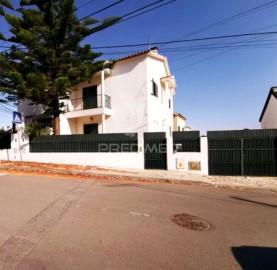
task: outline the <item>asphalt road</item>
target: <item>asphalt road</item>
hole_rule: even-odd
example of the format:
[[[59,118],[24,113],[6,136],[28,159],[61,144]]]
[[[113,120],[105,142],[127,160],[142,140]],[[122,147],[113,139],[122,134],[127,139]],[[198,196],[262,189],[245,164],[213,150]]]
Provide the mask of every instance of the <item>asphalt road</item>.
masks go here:
[[[277,269],[277,193],[270,191],[241,191],[232,189],[181,185],[128,182],[115,182],[31,176],[21,176],[0,174],[0,269],[32,270],[89,269],[244,269]],[[210,231],[194,231],[179,226],[171,221],[171,216],[177,213],[187,213],[204,219],[210,223],[211,227]]]

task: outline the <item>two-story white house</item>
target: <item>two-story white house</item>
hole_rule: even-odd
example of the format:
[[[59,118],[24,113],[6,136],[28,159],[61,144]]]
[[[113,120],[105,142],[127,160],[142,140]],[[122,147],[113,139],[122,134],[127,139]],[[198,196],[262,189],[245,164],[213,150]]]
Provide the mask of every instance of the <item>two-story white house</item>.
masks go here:
[[[106,69],[94,75],[90,82],[84,82],[76,86],[72,92],[69,100],[64,101],[65,105],[65,113],[60,115],[60,135],[71,134],[108,133],[151,132],[167,132],[168,136],[173,130],[173,99],[175,92],[176,83],[174,77],[171,73],[168,64],[167,58],[159,54],[156,48],[153,48],[118,59],[112,69]],[[35,106],[33,107],[23,102],[19,107],[19,111],[23,113],[27,118],[39,114],[42,110]]]

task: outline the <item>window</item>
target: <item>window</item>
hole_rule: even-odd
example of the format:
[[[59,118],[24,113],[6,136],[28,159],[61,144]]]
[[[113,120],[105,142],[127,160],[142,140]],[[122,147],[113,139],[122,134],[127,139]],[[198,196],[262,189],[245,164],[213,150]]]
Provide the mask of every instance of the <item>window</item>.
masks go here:
[[[178,126],[178,131],[180,131],[180,126]]]
[[[169,98],[169,108],[171,108],[171,100]]]
[[[158,96],[158,86],[155,82],[153,78],[152,80],[152,95],[156,96],[157,98]]]
[[[98,134],[98,124],[85,124],[84,127],[84,134]]]
[[[91,86],[83,88],[83,108],[84,110],[87,109],[97,108],[98,107],[97,100],[97,86],[95,85],[93,86]]]

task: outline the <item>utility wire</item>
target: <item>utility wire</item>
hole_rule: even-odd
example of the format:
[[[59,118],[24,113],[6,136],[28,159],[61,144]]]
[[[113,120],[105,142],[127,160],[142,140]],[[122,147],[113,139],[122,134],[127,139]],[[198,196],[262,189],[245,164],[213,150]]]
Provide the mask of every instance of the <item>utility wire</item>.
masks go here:
[[[167,0],[160,0],[155,2],[151,4],[150,4],[138,9],[126,14],[120,17],[123,18],[124,18],[131,15],[136,13],[136,12],[140,11],[149,7],[165,1]],[[83,19],[89,17],[87,16],[92,16],[91,14],[78,20],[78,21],[85,20]],[[17,44],[19,45],[14,46],[14,48],[18,48],[23,45],[21,44]],[[11,50],[10,48],[1,52],[2,53],[9,52],[7,51]],[[159,7],[160,6],[156,7],[155,8],[155,9]],[[122,0],[119,2],[124,1]],[[114,26],[116,24],[115,22]],[[76,36],[78,35],[77,33]],[[175,1],[177,0],[173,0]],[[72,38],[71,36],[70,38]],[[172,3],[172,0],[171,1]]]
[[[172,41],[174,41],[185,38],[191,36],[192,36],[210,29],[214,28],[218,26],[234,20],[239,18],[250,14],[251,13],[257,12],[270,7],[277,4],[277,0],[275,0],[259,6],[258,6],[231,16],[217,22],[211,24],[207,26],[191,32],[174,40]]]
[[[230,51],[225,51],[220,53],[219,53],[215,55],[202,59],[191,64],[189,64],[178,69],[176,69],[175,68],[174,73],[185,69],[187,68],[195,65],[209,60],[218,56],[228,53]]]
[[[158,4],[167,0],[159,0],[155,2],[142,7],[138,9],[128,13],[122,16],[121,15],[121,20],[114,24],[114,25],[125,21],[143,14],[152,10],[156,9],[160,7],[168,4],[172,2],[174,2],[177,0],[171,0],[171,1],[155,7],[151,9],[140,13],[135,15],[132,14],[134,14],[138,12],[146,9],[150,7]],[[111,5],[106,8],[100,10],[96,12],[90,14],[79,20],[77,21],[81,21],[102,11],[115,5],[116,4],[117,4],[125,0],[121,0]],[[125,17],[131,16],[129,15],[134,15],[132,16],[127,18]],[[122,20],[122,18],[126,18],[127,19]]]
[[[277,26],[277,24],[275,24],[265,27],[257,29],[251,32],[251,33],[255,33],[263,30],[271,28],[275,26]],[[184,54],[184,52],[182,53],[178,53],[170,56],[172,62],[172,57],[173,57]],[[215,42],[209,44],[211,45],[215,45],[222,44],[224,41],[220,42]],[[177,60],[187,57],[189,57],[187,56],[183,56],[185,57],[177,57],[179,58],[175,60]],[[200,53],[197,53],[195,54],[189,55],[190,58],[190,56],[198,55]],[[230,38],[230,40],[232,39],[234,38]],[[253,40],[253,38],[250,39]],[[202,53],[204,52],[201,52],[200,54]],[[248,38],[247,41],[249,40]],[[255,36],[254,38],[256,38]],[[174,59],[173,61],[175,61]]]
[[[120,0],[103,8],[99,10],[84,17],[78,20],[78,22],[86,19],[101,12],[106,10],[114,6],[119,4],[120,3],[126,1],[124,0]]]
[[[91,0],[89,1],[88,1],[82,5],[78,7],[76,5],[76,11],[81,9],[87,5],[92,3],[96,1],[95,0]],[[9,33],[9,30],[5,32],[2,34],[4,35],[6,34]],[[0,43],[3,44],[6,42],[10,42],[8,41],[6,41],[4,42]]]
[[[225,51],[209,57],[205,58],[190,64],[184,66],[180,68],[175,70],[175,72],[177,72],[181,70],[183,70],[192,66],[194,66],[203,62],[205,62],[211,59],[215,58],[219,56],[230,52],[239,49],[237,48],[233,48],[230,50],[225,50]]]
[[[146,9],[150,7],[165,1],[167,0],[159,0],[155,2],[147,5],[134,11],[128,13],[122,16],[122,18],[124,18],[134,14],[138,12]],[[177,0],[172,0],[174,1],[170,1],[173,2]],[[156,6],[155,8],[157,8]]]
[[[200,60],[191,64],[186,65],[183,67],[176,70],[181,70],[209,60],[216,57],[229,52],[242,48],[246,48],[242,46],[243,47],[233,48],[228,50],[228,49],[224,52],[222,54],[222,52],[216,55],[211,56]],[[253,37],[249,38],[246,40],[238,41],[248,45],[249,43],[261,41],[261,40],[265,41],[264,39],[268,37],[269,36],[263,36],[261,37]],[[210,50],[203,51],[189,55],[181,57],[180,57],[177,59],[172,59],[169,61],[173,62],[175,61],[182,60],[183,58],[187,58],[199,55],[204,53],[208,53],[214,51],[214,49],[210,49]],[[275,24],[262,28],[258,29],[253,32],[255,32],[270,28],[277,25],[277,24]],[[221,44],[223,43],[213,43],[210,45],[214,45]],[[266,46],[267,49],[271,48],[268,46]],[[232,43],[235,44],[235,42]],[[258,47],[261,48],[261,47],[262,46]],[[273,47],[276,48],[276,46]],[[272,35],[268,35],[270,36]],[[231,42],[230,44],[232,44]]]
[[[159,51],[168,53],[176,50],[177,51],[183,51],[183,52],[176,54],[168,56],[169,59],[170,57],[170,61],[180,60],[180,59],[200,54],[204,53],[202,52],[198,53],[195,53],[191,55],[182,57],[178,57],[177,59],[172,59],[172,57],[189,52],[191,48],[199,50],[201,50],[203,46],[205,50],[206,47],[218,46],[220,45],[224,46],[225,45],[242,45],[246,42],[250,45],[252,44],[250,43],[255,43],[261,40],[260,36],[259,38],[255,37],[252,37],[249,39],[231,42],[227,42],[224,40],[221,42],[216,42],[198,45],[185,46],[179,47],[174,46],[172,47],[162,49],[161,50],[159,46]],[[136,53],[137,49],[135,50],[123,50],[103,51],[103,54],[108,55],[120,55]],[[251,32],[252,33],[257,33],[257,32],[277,26],[277,24],[274,24],[269,26],[257,29],[256,30]],[[266,42],[276,41],[276,39],[272,39],[268,40],[264,39],[268,37],[269,36],[262,36],[262,40]],[[234,38],[230,38],[226,40],[232,39]],[[253,44],[254,47],[257,44]],[[205,53],[206,51],[203,52]]]
[[[77,10],[79,10],[84,7],[94,2],[95,2],[95,0],[92,0],[88,1],[78,7],[77,6]]]
[[[273,34],[277,34],[277,31],[272,31],[274,32],[270,32],[250,33],[237,34],[229,35],[217,36],[198,38],[193,39],[189,39],[170,41],[165,41],[152,43],[155,45],[167,44],[171,44],[187,42],[199,41],[210,40],[222,39],[229,38],[234,38],[248,36],[266,35]],[[95,49],[99,49],[114,48],[118,48],[137,47],[150,45],[147,43],[141,43],[139,44],[131,44],[119,45],[103,46],[99,46],[93,48]]]
[[[3,103],[0,103],[0,110],[3,112],[5,112],[10,113],[14,111],[4,106]]]
[[[265,45],[271,45],[276,43],[273,43],[277,41],[277,39],[264,39],[266,37],[263,37],[263,39],[257,39],[253,40],[254,39],[243,40],[235,42],[222,43],[214,44],[215,43],[209,44],[196,45],[181,47],[172,47],[159,50],[159,51],[166,52],[172,52],[179,51],[188,52],[192,50],[204,50],[212,48],[225,48],[227,47],[234,46],[238,47],[243,46],[246,44],[250,46]],[[258,43],[262,41],[264,42],[262,43]]]
[[[123,20],[121,20],[114,24],[118,24],[124,22],[128,20],[144,14],[156,9],[163,6],[167,5],[176,1],[177,0],[172,0],[170,1],[157,6],[145,11],[139,13]]]
[[[161,49],[158,50],[161,52],[168,53],[177,52],[181,52],[180,54],[188,53],[192,51],[202,51],[206,52],[208,49],[208,51],[212,51],[217,49],[221,49],[233,47],[239,48],[248,47],[258,48],[262,46],[269,47],[273,45],[277,44],[277,39],[271,39],[267,40],[263,39],[260,39],[251,41],[244,40],[236,42],[225,43],[213,44],[204,44],[197,46],[198,45],[193,46],[177,47],[173,47]],[[127,50],[129,51],[123,50],[125,51],[107,51],[102,54],[108,55],[129,54],[135,53],[138,51],[136,50]],[[179,60],[188,56],[181,57],[172,60]],[[263,41],[263,43],[257,43],[260,42]]]
[[[120,3],[126,1],[124,0],[120,0],[103,8],[84,17],[76,21],[79,22],[88,18],[93,15],[95,15],[112,7],[119,4]],[[81,8],[79,6],[76,11]],[[87,5],[89,2],[93,2],[91,1],[87,2]],[[19,46],[21,46],[20,44]]]

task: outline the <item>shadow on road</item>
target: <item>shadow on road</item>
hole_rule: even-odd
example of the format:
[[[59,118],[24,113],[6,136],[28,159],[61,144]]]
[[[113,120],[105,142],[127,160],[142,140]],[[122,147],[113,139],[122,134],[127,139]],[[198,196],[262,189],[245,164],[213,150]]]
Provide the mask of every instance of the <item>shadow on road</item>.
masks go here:
[[[243,270],[276,270],[277,268],[277,248],[267,247],[245,246],[242,246],[238,247],[233,247],[231,248],[233,255],[236,259],[240,265]]]
[[[266,206],[277,208],[277,205],[270,204],[256,201],[243,198],[234,196],[230,197],[233,198],[233,199],[245,202],[254,203],[252,204],[257,204],[261,205]],[[276,268],[277,270],[277,265]]]
[[[188,196],[203,198],[207,199],[223,201],[240,204],[248,204],[251,202],[255,202],[256,201],[252,201],[238,197],[234,196],[229,197],[217,196],[212,196],[205,194],[195,192],[186,190],[186,191],[174,189],[172,188],[168,188],[167,189],[166,184],[164,188],[159,186],[154,186],[149,184],[146,185],[134,183],[127,184],[123,183],[116,183],[108,181],[105,182],[110,184],[105,184],[102,186],[109,188],[119,188],[123,187],[128,188],[132,187],[137,188],[153,190],[170,193],[178,194]],[[274,207],[277,207],[277,206],[272,205],[264,203],[259,203],[262,205]],[[204,187],[207,188],[211,188],[209,187]]]

